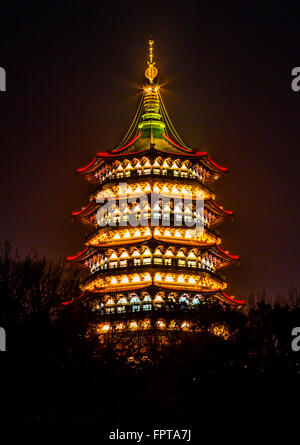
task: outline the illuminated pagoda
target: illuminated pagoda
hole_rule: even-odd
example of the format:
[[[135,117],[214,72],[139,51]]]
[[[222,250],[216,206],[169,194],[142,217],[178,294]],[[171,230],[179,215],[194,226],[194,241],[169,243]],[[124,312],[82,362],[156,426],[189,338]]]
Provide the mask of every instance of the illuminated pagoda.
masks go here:
[[[244,303],[226,294],[227,283],[221,273],[224,268],[238,261],[238,256],[229,253],[220,247],[221,239],[216,227],[227,218],[232,216],[232,211],[225,210],[215,202],[215,195],[211,188],[212,183],[227,172],[227,168],[217,165],[206,152],[200,152],[185,145],[174,128],[164,106],[157,77],[158,71],[153,60],[153,41],[150,41],[148,66],[145,72],[146,81],[143,87],[141,100],[136,114],[128,132],[122,142],[117,148],[97,153],[96,158],[85,167],[78,169],[78,173],[94,185],[95,189],[90,198],[89,204],[80,211],[73,212],[73,217],[93,228],[86,240],[86,247],[82,252],[67,259],[72,262],[79,263],[89,270],[89,276],[82,286],[81,299],[89,302],[93,309],[101,314],[101,322],[97,328],[101,337],[113,332],[148,331],[154,328],[167,332],[175,329],[190,330],[189,315],[205,305],[216,304],[238,307]],[[204,204],[201,211],[197,213],[196,196],[202,196]],[[200,231],[196,226],[196,220],[202,224]],[[186,196],[190,197],[186,206],[184,200]]]

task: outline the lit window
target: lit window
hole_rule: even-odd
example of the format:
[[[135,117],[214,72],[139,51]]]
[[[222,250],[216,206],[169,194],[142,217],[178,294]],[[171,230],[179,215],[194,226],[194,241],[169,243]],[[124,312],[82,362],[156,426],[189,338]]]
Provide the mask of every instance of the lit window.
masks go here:
[[[144,304],[143,306],[143,310],[146,311],[150,311],[152,307],[152,305],[150,304]]]
[[[151,169],[149,168],[144,168],[144,174],[146,175],[151,174]]]
[[[185,260],[183,259],[179,259],[178,262],[178,266],[184,267],[185,265]]]
[[[120,313],[125,313],[126,311],[126,310],[125,306],[118,306],[117,308],[117,312]]]
[[[196,267],[196,261],[192,260],[188,260],[188,267]]]
[[[162,258],[156,257],[154,259],[154,264],[162,264]]]
[[[106,308],[105,307],[105,311],[107,314],[111,314],[114,313],[114,308],[110,307]]]
[[[134,258],[134,266],[137,266],[141,264],[141,262],[140,258]]]
[[[143,258],[143,263],[144,265],[151,264],[151,257],[145,257],[147,258]]]
[[[127,265],[127,260],[121,260],[120,263],[120,267],[126,267]]]
[[[189,304],[189,302],[187,298],[188,297],[183,296],[181,297],[180,297],[179,301],[180,303]]]
[[[140,303],[140,300],[138,296],[135,296],[131,298],[130,303]]]
[[[164,260],[165,264],[166,265],[172,265],[172,259],[170,258],[165,258],[165,262]]]
[[[133,305],[132,306],[132,312],[139,312],[140,310],[140,305],[139,304],[135,304]]]
[[[160,168],[153,168],[153,173],[159,175],[160,173]]]

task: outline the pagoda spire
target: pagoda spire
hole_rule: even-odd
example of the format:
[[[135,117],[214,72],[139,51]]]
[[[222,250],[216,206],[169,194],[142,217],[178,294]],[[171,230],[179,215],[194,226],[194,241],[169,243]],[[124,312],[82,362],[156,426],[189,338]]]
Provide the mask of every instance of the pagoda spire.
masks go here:
[[[145,76],[148,81],[144,86],[143,107],[143,113],[141,117],[141,120],[138,126],[139,131],[142,131],[144,137],[150,138],[150,144],[153,145],[154,139],[156,137],[162,137],[161,133],[166,129],[160,113],[159,84],[153,80],[157,77],[158,70],[155,66],[153,51],[153,40],[149,40],[149,45],[148,66],[145,72]]]
[[[154,79],[157,75],[158,74],[158,70],[154,65],[156,64],[153,61],[154,56],[153,55],[153,46],[154,42],[153,40],[149,40],[149,60],[147,61],[148,65],[148,66],[145,72],[145,77],[149,80],[150,84],[152,84]]]

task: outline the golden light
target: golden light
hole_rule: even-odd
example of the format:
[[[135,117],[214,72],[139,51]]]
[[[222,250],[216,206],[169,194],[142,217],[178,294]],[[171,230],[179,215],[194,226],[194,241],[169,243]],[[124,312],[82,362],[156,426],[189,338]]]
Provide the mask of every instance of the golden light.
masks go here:
[[[162,303],[164,301],[162,297],[160,296],[162,295],[157,295],[154,300],[154,302]]]
[[[127,299],[125,297],[121,297],[118,301],[118,305],[124,305],[128,304]]]
[[[113,299],[111,297],[109,300],[108,298],[108,302],[107,300],[106,306],[113,306],[115,303]]]
[[[138,326],[137,322],[132,321],[131,323],[130,321],[129,327],[131,330],[135,330],[139,327]]]
[[[187,322],[183,322],[181,326],[182,329],[184,330],[188,330],[190,328],[190,324]]]
[[[158,320],[156,324],[159,329],[164,329],[166,325],[164,321],[162,320]]]

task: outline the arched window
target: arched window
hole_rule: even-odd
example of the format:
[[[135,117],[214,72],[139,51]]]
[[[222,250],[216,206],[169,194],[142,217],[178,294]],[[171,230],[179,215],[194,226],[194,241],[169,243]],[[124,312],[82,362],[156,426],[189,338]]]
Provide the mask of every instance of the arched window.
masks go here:
[[[136,303],[140,304],[141,303],[139,298],[136,294],[134,297],[133,295],[131,299],[130,300],[130,304]]]
[[[186,295],[182,295],[179,300],[179,303],[183,304],[188,305],[189,303],[188,297]]]

